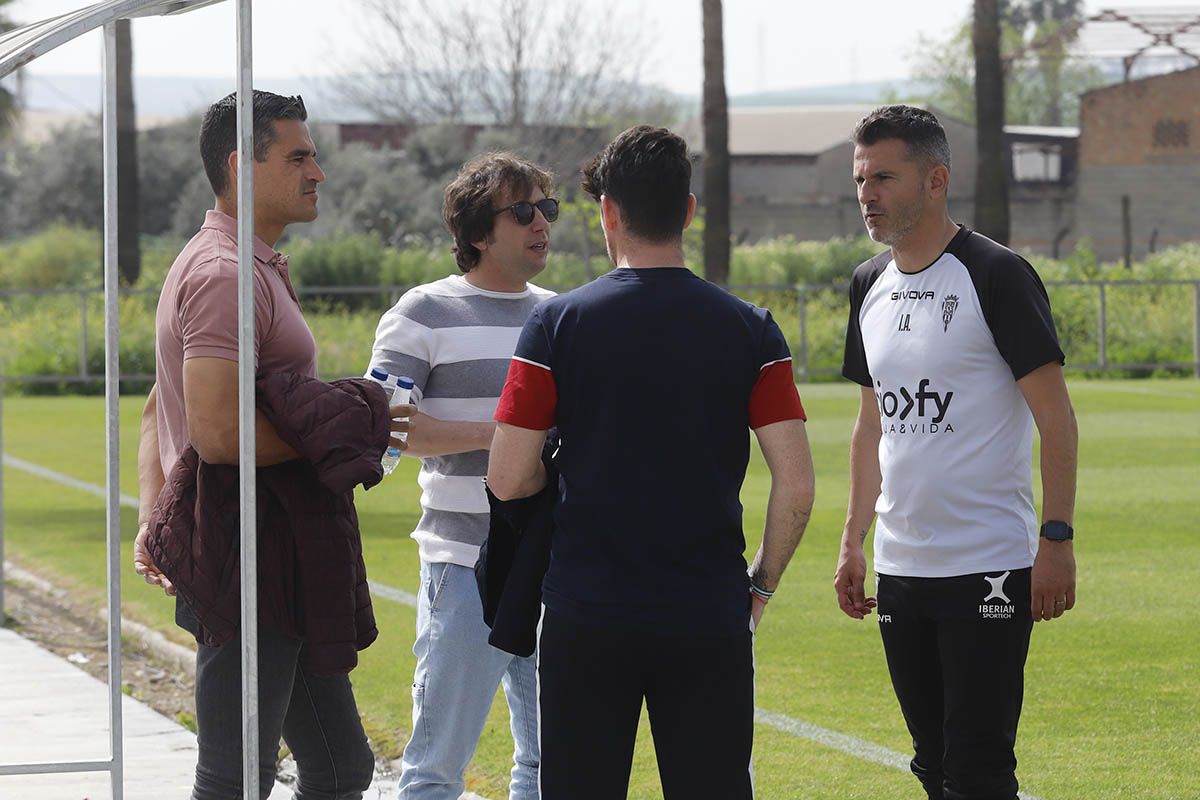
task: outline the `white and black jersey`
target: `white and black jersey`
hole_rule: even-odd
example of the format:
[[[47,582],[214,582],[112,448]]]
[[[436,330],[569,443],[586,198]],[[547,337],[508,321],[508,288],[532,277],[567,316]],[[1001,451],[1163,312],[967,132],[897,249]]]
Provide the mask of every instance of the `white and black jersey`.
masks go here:
[[[882,426],[879,456],[883,485],[876,505],[875,570],[881,574],[920,577],[940,577],[1030,567],[1037,549],[1037,524],[1031,481],[1032,416],[1015,381],[1048,362],[1063,362],[1045,288],[1030,264],[1008,249],[963,226],[934,264],[914,274],[900,272],[889,250],[857,267],[852,279],[843,375],[876,392]]]

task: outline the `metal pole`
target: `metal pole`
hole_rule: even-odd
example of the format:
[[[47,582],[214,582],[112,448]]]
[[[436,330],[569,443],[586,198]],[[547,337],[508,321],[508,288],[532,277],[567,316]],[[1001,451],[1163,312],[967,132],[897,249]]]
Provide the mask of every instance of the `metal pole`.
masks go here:
[[[121,679],[122,675],[120,586],[121,540],[119,461],[119,369],[118,249],[116,117],[116,22],[109,22],[104,27],[105,56],[104,129],[104,276],[106,457],[106,513],[108,612],[108,677],[111,749],[112,761],[110,774],[113,800],[121,800],[123,796],[123,732]]]
[[[589,281],[595,278],[592,267],[592,257],[590,237],[591,233],[588,211],[585,205],[581,205],[580,218],[582,233],[582,256],[586,275]]]
[[[804,383],[808,382],[809,372],[808,353],[806,307],[806,289],[804,285],[796,286],[797,296],[798,322],[799,330],[799,361],[798,366],[799,382]]]
[[[1193,347],[1194,377],[1200,381],[1200,281],[1193,284],[1194,288],[1194,338]]]
[[[1132,270],[1132,230],[1131,207],[1131,199],[1129,195],[1121,195],[1121,202],[1122,235],[1123,243],[1123,258],[1125,269]]]
[[[88,292],[84,290],[79,291],[80,309],[79,365],[79,375],[84,378],[88,377],[87,360],[87,308]]]
[[[1099,282],[1098,336],[1098,362],[1101,370],[1107,369],[1106,326],[1106,282]]]
[[[4,490],[3,483],[4,461],[3,436],[3,398],[5,383],[2,373],[0,376],[0,627],[7,621],[5,608],[4,563]]]
[[[253,261],[254,230],[253,197],[253,92],[251,0],[238,0],[237,12],[238,68],[237,100],[238,168],[238,219],[239,433],[241,564],[241,620],[243,796],[246,800],[259,800],[259,728],[257,630],[256,448],[255,425],[255,339]]]

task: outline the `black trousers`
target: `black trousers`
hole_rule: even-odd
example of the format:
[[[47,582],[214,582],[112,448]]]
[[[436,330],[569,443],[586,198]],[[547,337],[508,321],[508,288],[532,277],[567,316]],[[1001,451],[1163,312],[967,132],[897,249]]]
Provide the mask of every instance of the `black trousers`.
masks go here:
[[[879,625],[893,685],[914,744],[915,754],[910,766],[932,800],[1015,800],[1018,789],[1014,748],[1023,695],[1023,672],[1032,629],[1029,568],[1005,573],[983,573],[944,578],[916,578],[879,575],[877,588]]]
[[[632,758],[643,698],[646,702],[665,800],[750,800],[753,796],[751,765],[754,688],[752,635],[748,629],[734,635],[688,636],[664,633],[648,634],[582,624],[546,609],[543,617],[538,658],[542,800],[618,800],[627,796]]]
[[[365,735],[347,675],[324,677],[314,674],[305,666],[301,642],[288,637],[269,625],[259,624],[259,688],[260,798],[267,798],[273,789],[281,734],[296,760],[298,775],[295,800],[358,800],[372,781],[375,760]],[[219,647],[198,646],[195,688],[199,751],[192,800],[240,800],[243,796],[242,784],[241,675],[240,639],[236,639]]]

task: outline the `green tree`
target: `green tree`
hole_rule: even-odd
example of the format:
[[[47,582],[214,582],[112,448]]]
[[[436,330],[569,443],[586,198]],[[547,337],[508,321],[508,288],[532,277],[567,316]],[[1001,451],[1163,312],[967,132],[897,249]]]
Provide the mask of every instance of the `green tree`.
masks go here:
[[[1000,0],[997,5],[1000,22],[1001,59],[1004,66],[1006,124],[1043,125],[1077,125],[1080,94],[1104,84],[1103,75],[1096,67],[1072,56],[1071,50],[1083,23],[1083,6],[1073,0]],[[967,122],[975,123],[974,58],[972,47],[972,23],[968,18],[945,41],[921,37],[912,65],[912,75],[923,88],[907,99],[922,102]]]

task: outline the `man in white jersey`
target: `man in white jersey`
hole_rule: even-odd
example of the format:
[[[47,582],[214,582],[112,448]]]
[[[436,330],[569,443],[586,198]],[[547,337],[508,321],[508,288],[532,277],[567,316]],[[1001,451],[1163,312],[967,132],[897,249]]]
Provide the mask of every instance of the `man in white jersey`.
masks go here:
[[[1075,570],[1071,529],[1076,487],[1077,426],[1062,372],[1063,360],[1044,287],[1033,268],[1015,253],[952,221],[946,207],[951,157],[943,128],[929,111],[890,105],[868,114],[855,129],[853,172],[862,213],[871,238],[892,248],[859,266],[852,280],[843,375],[862,386],[860,409],[851,440],[849,505],[835,581],[839,605],[846,614],[860,620],[876,609],[891,678],[915,747],[911,768],[932,800],[1014,800],[1018,791],[1014,745],[1022,700],[1024,667],[1033,621],[1055,619],[1075,605]],[[1031,454],[1034,423],[1040,432],[1043,505],[1040,532],[1032,494]],[[874,551],[878,598],[866,596],[863,543],[876,516]]]
[[[443,219],[453,238],[457,264],[463,273],[411,289],[380,319],[370,365],[414,380],[413,401],[420,410],[411,416],[406,453],[421,457],[422,516],[412,535],[420,547],[421,575],[414,654],[417,658],[413,687],[413,734],[404,751],[399,786],[400,800],[457,800],[464,788],[464,771],[474,751],[500,683],[508,700],[514,745],[510,800],[537,800],[539,759],[535,659],[514,656],[491,646],[472,569],[488,530],[489,508],[483,484],[495,424],[492,420],[520,330],[535,305],[554,294],[526,282],[545,268],[551,224],[558,216],[558,201],[547,197],[553,181],[549,172],[509,154],[490,153],[466,164],[445,192]]]

